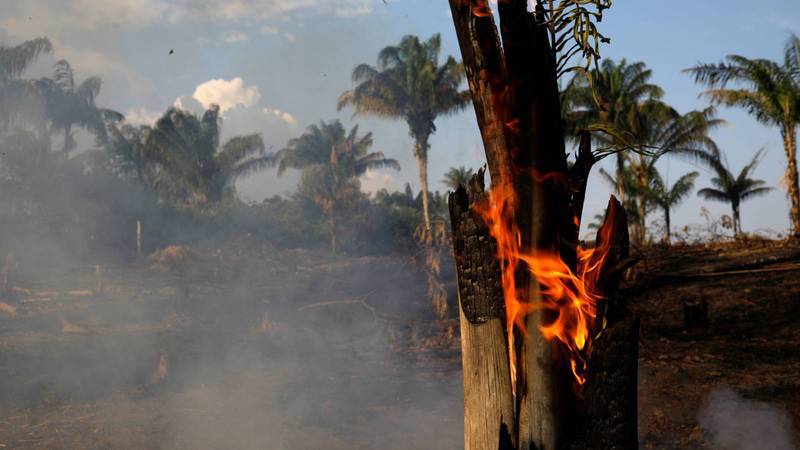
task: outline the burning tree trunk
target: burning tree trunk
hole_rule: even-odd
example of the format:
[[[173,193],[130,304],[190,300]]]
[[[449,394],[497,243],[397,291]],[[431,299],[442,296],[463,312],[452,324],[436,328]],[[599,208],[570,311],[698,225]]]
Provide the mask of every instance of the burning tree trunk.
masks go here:
[[[620,205],[612,198],[607,218],[598,235],[598,249],[581,249],[578,234],[588,174],[594,162],[588,133],[584,133],[575,165],[567,164],[561,120],[556,57],[551,48],[548,32],[538,14],[528,12],[526,0],[507,0],[498,2],[503,46],[486,0],[449,0],[494,188],[487,199],[482,193],[481,180],[474,180],[469,192],[459,189],[450,200],[460,299],[465,392],[465,448],[482,449],[498,445],[507,430],[515,448],[558,449],[576,441],[575,423],[593,423],[581,413],[582,403],[579,398],[591,369],[586,368],[592,339],[604,326],[604,313],[612,309],[600,299],[615,288],[610,270],[628,255],[614,254],[614,248],[627,248],[627,221]],[[513,400],[513,421],[509,417],[505,379],[510,381]],[[496,268],[486,260],[489,248],[500,265]],[[470,405],[480,400],[491,404],[487,411]],[[505,317],[496,317],[501,299],[505,304]]]

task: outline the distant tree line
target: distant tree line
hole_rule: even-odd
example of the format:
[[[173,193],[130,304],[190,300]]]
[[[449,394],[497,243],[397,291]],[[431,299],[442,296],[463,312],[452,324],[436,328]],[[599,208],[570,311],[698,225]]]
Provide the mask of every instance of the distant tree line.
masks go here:
[[[56,62],[51,76],[35,79],[24,78],[26,68],[40,56],[54,51],[48,38],[38,38],[13,46],[0,46],[0,216],[5,224],[0,245],[6,249],[43,235],[83,246],[72,254],[88,254],[93,247],[130,248],[131,223],[144,219],[152,245],[243,231],[259,235],[285,246],[323,246],[354,253],[405,251],[415,248],[414,236],[420,229],[430,236],[432,216],[447,220],[446,195],[429,189],[428,158],[437,118],[462,112],[470,101],[461,64],[451,56],[440,62],[441,38],[437,34],[425,41],[411,35],[380,51],[375,65],[361,64],[352,70],[353,87],[338,98],[338,109],[352,109],[354,116],[371,116],[401,121],[409,128],[421,191],[363,193],[359,179],[370,169],[401,170],[398,161],[372,149],[373,135],[335,120],[312,125],[278,151],[267,153],[262,135],[255,133],[221,141],[222,122],[219,108],[213,105],[199,115],[179,108],[169,108],[151,125],[130,125],[120,113],[96,104],[103,84],[98,76],[79,80],[66,60]],[[701,163],[713,173],[712,185],[696,192],[705,199],[730,203],[735,236],[742,235],[740,203],[771,191],[766,182],[752,177],[763,151],[754,152],[751,162],[736,174],[710,135],[722,123],[713,106],[742,107],[761,122],[780,129],[787,160],[785,182],[791,203],[792,236],[800,236],[800,196],[796,158],[796,130],[800,115],[800,38],[790,36],[782,63],[733,55],[718,64],[701,64],[686,70],[707,89],[703,94],[712,104],[705,109],[681,113],[665,102],[663,89],[651,82],[652,72],[643,62],[605,60],[588,74],[577,72],[560,93],[567,135],[576,142],[583,131],[592,131],[597,154],[614,158],[614,171],[601,173],[628,210],[633,241],[641,246],[655,239],[668,243],[671,237],[671,212],[693,192],[698,172],[684,174],[671,184],[656,168],[662,157],[677,157]],[[301,172],[298,187],[290,197],[275,197],[250,205],[236,198],[236,180],[275,167],[278,177],[290,168]],[[440,181],[450,190],[467,183],[474,169],[462,166],[449,169]],[[647,220],[655,213],[663,216],[664,232],[650,233]],[[88,148],[78,148],[77,131],[84,130],[95,142]]]

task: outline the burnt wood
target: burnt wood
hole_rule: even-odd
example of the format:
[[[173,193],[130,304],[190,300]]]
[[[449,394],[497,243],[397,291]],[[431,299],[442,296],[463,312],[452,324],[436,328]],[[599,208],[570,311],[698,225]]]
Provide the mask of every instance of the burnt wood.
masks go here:
[[[496,245],[480,215],[474,208],[476,202],[485,201],[482,169],[471,181],[469,188],[460,187],[450,195],[449,200],[457,280],[459,287],[459,314],[464,390],[464,449],[469,450],[481,450],[495,448],[515,449],[516,428],[504,315],[504,303],[500,268],[496,256]]]
[[[452,235],[458,282],[459,303],[465,317],[473,324],[484,323],[493,318],[502,318],[504,314],[504,305],[501,270],[496,256],[497,252],[496,242],[490,237],[488,228],[478,214],[469,207],[476,202],[486,200],[483,183],[483,171],[473,178],[469,193],[465,187],[460,187],[448,198],[452,229]]]
[[[629,315],[608,326],[595,341],[589,361],[587,379],[584,389],[584,419],[581,427],[576,432],[570,448],[574,450],[629,450],[638,448],[637,416],[638,418],[637,383],[639,320]]]

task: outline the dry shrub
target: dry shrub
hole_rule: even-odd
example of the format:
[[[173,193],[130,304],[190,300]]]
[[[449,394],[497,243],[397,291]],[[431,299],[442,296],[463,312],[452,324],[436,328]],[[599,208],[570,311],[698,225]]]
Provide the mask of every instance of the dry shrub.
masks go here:
[[[197,253],[187,246],[177,245],[172,245],[162,249],[158,250],[149,256],[153,269],[164,272],[178,273],[179,274],[184,273],[190,264],[199,259]]]

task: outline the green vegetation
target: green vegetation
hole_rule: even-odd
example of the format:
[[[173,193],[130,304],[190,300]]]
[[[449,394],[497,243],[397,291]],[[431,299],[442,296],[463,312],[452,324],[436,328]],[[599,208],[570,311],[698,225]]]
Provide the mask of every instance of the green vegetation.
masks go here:
[[[472,169],[465,168],[463,165],[459,167],[453,167],[444,175],[443,182],[449,189],[456,190],[460,186],[467,186],[470,179],[474,173]]]
[[[277,157],[279,161],[278,175],[282,174],[287,168],[302,169],[301,179],[297,194],[314,202],[329,216],[331,250],[335,254],[337,239],[337,217],[341,214],[340,209],[351,207],[354,201],[358,198],[360,191],[359,177],[371,169],[390,168],[400,171],[400,167],[396,160],[385,158],[382,152],[368,152],[373,144],[372,133],[358,136],[358,126],[354,126],[348,133],[338,120],[308,127],[306,133],[299,137],[291,140],[286,148],[278,153]]]
[[[405,36],[397,46],[388,46],[381,50],[375,67],[365,64],[358,65],[352,72],[352,81],[357,84],[355,88],[342,94],[339,99],[338,108],[354,107],[354,115],[368,115],[406,121],[414,144],[413,154],[418,163],[419,177],[423,194],[423,214],[425,229],[431,232],[428,192],[428,153],[430,149],[429,139],[436,130],[435,119],[462,111],[470,101],[469,92],[460,89],[464,79],[464,69],[454,58],[448,57],[444,64],[439,65],[439,55],[441,48],[441,39],[438,33],[423,43],[415,36]]]
[[[736,176],[732,173],[724,156],[718,153],[713,155],[708,162],[717,175],[711,181],[715,188],[705,188],[698,191],[698,195],[706,199],[729,203],[732,207],[734,232],[737,237],[741,235],[740,205],[743,201],[767,194],[773,188],[765,186],[766,181],[750,178],[758,163],[764,151],[759,150],[750,161]]]
[[[798,185],[797,150],[797,126],[800,121],[800,38],[792,34],[785,47],[783,64],[765,59],[751,59],[736,55],[728,55],[724,61],[717,64],[701,64],[686,70],[694,76],[696,82],[703,84],[709,89],[702,94],[714,104],[743,108],[760,122],[780,128],[788,165],[786,172],[787,190],[791,203],[790,217],[794,236],[800,238],[800,189]],[[727,87],[733,83],[737,88]]]
[[[335,120],[312,125],[277,152],[268,152],[260,134],[240,135],[221,143],[222,124],[219,107],[212,105],[200,114],[170,107],[153,125],[133,126],[118,113],[95,102],[103,87],[101,78],[90,76],[80,81],[66,60],[56,62],[51,76],[35,79],[25,78],[26,70],[40,56],[54,52],[51,42],[43,37],[0,49],[0,215],[6,227],[0,247],[7,250],[41,240],[70,248],[66,253],[76,257],[101,252],[130,257],[135,221],[145,223],[147,251],[168,244],[244,232],[260,236],[281,247],[330,247],[331,251],[358,254],[418,251],[420,231],[430,237],[433,216],[447,220],[447,195],[429,191],[428,158],[437,118],[461,112],[469,103],[462,64],[452,57],[440,62],[441,38],[436,34],[426,41],[411,35],[379,52],[376,65],[360,64],[352,72],[353,87],[338,98],[338,109],[351,108],[354,116],[372,116],[405,122],[413,142],[413,154],[418,164],[421,190],[362,192],[361,179],[369,170],[400,169],[396,160],[373,149],[373,135]],[[563,117],[568,137],[575,141],[583,130],[592,131],[596,155],[615,158],[614,173],[600,171],[628,210],[634,244],[644,245],[653,240],[648,234],[648,220],[656,212],[664,216],[663,242],[670,243],[672,211],[691,194],[699,173],[686,173],[670,186],[656,168],[664,156],[675,156],[702,163],[715,173],[711,186],[697,192],[703,198],[731,203],[736,237],[741,235],[739,203],[772,190],[763,181],[751,178],[762,152],[735,177],[709,134],[721,123],[713,105],[743,107],[762,122],[780,128],[788,161],[787,177],[794,235],[800,230],[800,197],[796,164],[796,130],[800,112],[800,39],[793,35],[786,45],[784,63],[729,55],[723,63],[699,65],[688,70],[707,90],[704,94],[713,104],[704,110],[680,112],[665,102],[663,89],[652,82],[653,72],[642,62],[604,60],[584,66],[569,66],[569,60],[559,61],[559,73],[573,73],[562,94]],[[299,172],[297,190],[289,196],[269,198],[260,203],[245,203],[236,196],[236,180],[265,171],[264,176],[282,175],[291,169]],[[454,166],[438,178],[450,190],[467,183],[474,168]],[[603,37],[592,29],[587,42]]]
[[[685,200],[694,188],[694,183],[699,174],[698,172],[691,172],[682,176],[669,188],[658,172],[655,171],[653,179],[652,200],[663,212],[665,224],[663,242],[669,244],[671,240],[671,221],[670,214],[671,210]]]

